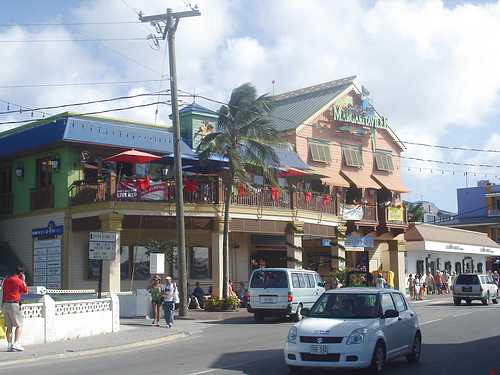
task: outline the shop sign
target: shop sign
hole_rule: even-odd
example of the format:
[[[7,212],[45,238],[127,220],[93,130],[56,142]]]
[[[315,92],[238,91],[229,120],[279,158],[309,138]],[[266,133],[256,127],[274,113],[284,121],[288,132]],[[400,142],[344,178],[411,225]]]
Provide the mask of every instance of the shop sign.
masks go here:
[[[462,251],[465,250],[461,247],[457,245],[452,244],[448,244],[446,247],[447,250],[457,250]]]
[[[480,247],[480,252],[483,253],[487,253],[494,254],[494,251],[492,249],[483,247],[481,249]]]
[[[321,247],[331,247],[332,243],[331,245],[331,240],[329,239],[321,239]]]
[[[356,236],[348,235],[345,240],[345,244],[346,248],[360,248],[364,250],[365,247],[374,247],[374,238],[370,236]]]
[[[404,209],[401,207],[388,207],[387,212],[387,220],[390,222],[404,222]]]
[[[370,116],[363,112],[357,114],[356,111],[352,111],[349,107],[333,106],[332,109],[332,119],[336,121],[346,122],[360,125],[369,127],[380,128],[388,128],[388,123],[387,118],[381,117]]]
[[[32,229],[32,237],[34,238],[45,237],[45,238],[50,237],[54,237],[60,235],[62,235],[64,231],[64,226],[62,225],[56,225],[54,221],[50,220],[52,221],[49,221],[47,227],[42,228],[38,228]]]
[[[114,260],[118,251],[118,233],[114,232],[90,232],[89,241],[89,259],[94,260]]]
[[[360,204],[356,206],[343,206],[341,215],[343,220],[351,220],[358,221],[363,219],[364,213],[363,208]]]

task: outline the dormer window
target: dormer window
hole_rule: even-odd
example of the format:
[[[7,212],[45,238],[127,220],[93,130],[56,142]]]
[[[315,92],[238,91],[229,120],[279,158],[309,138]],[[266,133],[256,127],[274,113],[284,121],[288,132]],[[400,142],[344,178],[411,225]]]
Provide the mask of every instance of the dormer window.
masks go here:
[[[394,168],[393,162],[392,159],[392,155],[390,151],[378,150],[375,153],[375,159],[376,169],[380,171],[391,172],[393,172]]]
[[[330,147],[329,142],[315,139],[308,139],[309,154],[310,160],[316,162],[329,163],[331,160]]]

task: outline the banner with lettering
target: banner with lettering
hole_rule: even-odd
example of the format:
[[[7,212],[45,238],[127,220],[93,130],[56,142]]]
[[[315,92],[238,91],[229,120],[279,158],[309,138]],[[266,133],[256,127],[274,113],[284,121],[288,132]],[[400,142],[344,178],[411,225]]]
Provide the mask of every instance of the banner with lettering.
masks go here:
[[[387,220],[390,222],[404,222],[404,209],[401,207],[388,207],[388,215]]]
[[[355,221],[362,220],[364,212],[363,211],[363,207],[360,205],[353,205],[349,206],[343,206],[341,211],[341,215],[343,220],[353,220]]]
[[[146,189],[139,191],[139,198],[142,200],[165,200],[165,183],[166,182],[160,181],[155,182],[151,181]]]

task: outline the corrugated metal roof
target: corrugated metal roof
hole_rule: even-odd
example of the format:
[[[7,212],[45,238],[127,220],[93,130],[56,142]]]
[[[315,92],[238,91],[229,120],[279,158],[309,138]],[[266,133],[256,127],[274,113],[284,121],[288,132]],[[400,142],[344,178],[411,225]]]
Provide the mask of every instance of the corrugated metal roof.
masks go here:
[[[278,147],[275,147],[274,150],[280,161],[280,166],[284,166],[303,170],[312,169],[309,165],[302,160],[296,152],[286,149]]]
[[[270,115],[271,121],[278,131],[284,131],[296,128],[309,118],[321,110],[326,105],[337,97],[343,91],[351,85],[356,77],[353,76],[301,89],[274,96],[272,98],[274,102],[274,108]]]
[[[210,117],[218,118],[218,114],[214,111],[200,105],[196,103],[192,103],[190,104],[185,106],[180,109],[179,112],[180,115],[184,115],[190,113],[195,113],[209,116]]]
[[[73,115],[57,116],[44,122],[29,124],[6,134],[0,137],[0,157],[7,157],[23,152],[27,152],[59,142],[71,142],[85,144],[91,144],[123,148],[132,148],[164,154],[173,153],[173,134],[165,128],[112,120]],[[194,155],[193,151],[183,142],[181,142],[181,152],[185,155]]]

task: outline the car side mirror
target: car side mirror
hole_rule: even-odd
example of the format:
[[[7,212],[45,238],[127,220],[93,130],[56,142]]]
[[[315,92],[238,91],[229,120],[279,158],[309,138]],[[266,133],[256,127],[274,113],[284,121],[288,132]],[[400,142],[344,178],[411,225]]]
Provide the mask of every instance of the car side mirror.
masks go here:
[[[324,287],[323,288],[327,285],[326,284],[325,282],[319,282],[316,284],[320,287]]]
[[[310,309],[306,308],[304,308],[301,310],[301,314],[303,317],[307,317],[310,313]]]
[[[387,310],[383,316],[383,319],[390,318],[395,318],[399,317],[399,312],[397,310],[389,309],[391,310]]]

